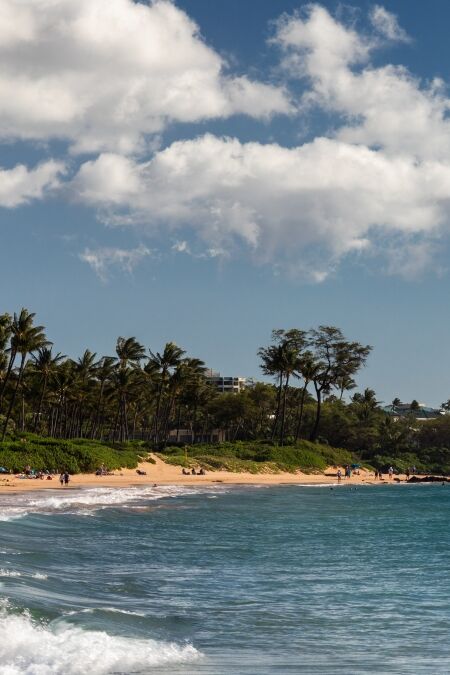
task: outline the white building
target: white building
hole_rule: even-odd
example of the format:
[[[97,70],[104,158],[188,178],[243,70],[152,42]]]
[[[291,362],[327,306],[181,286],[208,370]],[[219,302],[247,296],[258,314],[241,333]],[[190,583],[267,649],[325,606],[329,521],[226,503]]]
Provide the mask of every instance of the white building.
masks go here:
[[[206,379],[217,388],[220,393],[239,393],[247,387],[251,385],[251,381],[244,377],[232,376],[221,376],[218,371],[208,370],[206,373]]]

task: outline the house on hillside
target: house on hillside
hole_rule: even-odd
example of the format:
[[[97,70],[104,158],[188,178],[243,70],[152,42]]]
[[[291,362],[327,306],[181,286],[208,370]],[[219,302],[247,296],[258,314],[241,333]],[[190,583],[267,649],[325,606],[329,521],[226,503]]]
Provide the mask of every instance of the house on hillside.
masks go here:
[[[411,403],[404,403],[400,402],[396,404],[391,404],[387,406],[383,407],[384,412],[396,419],[404,417],[413,417],[418,420],[436,419],[445,414],[445,411],[441,409],[436,409],[425,405],[416,401],[412,401]]]

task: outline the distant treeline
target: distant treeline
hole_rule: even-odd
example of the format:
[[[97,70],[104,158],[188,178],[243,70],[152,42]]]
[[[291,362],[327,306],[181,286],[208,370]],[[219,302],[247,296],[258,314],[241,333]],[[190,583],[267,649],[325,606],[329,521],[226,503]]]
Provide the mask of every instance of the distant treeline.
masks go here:
[[[312,330],[274,330],[270,344],[258,350],[262,371],[273,383],[259,382],[237,394],[222,394],[208,381],[205,363],[200,359],[189,356],[174,342],[167,343],[160,352],[148,349],[134,337],[118,337],[114,355],[100,356],[88,349],[76,360],[57,352],[42,326],[36,324],[34,314],[23,308],[19,314],[0,314],[0,437],[2,441],[19,439],[21,434],[31,433],[54,439],[91,439],[112,445],[138,439],[148,446],[160,449],[181,439],[180,430],[189,430],[193,443],[217,438],[227,441],[262,441],[278,447],[291,446],[305,440],[342,448],[375,465],[393,461],[410,463],[445,466],[450,465],[450,417],[420,422],[413,417],[395,420],[382,410],[372,389],[353,394],[347,403],[343,396],[356,387],[355,379],[370,353],[371,347],[347,339],[337,327],[322,326]]]

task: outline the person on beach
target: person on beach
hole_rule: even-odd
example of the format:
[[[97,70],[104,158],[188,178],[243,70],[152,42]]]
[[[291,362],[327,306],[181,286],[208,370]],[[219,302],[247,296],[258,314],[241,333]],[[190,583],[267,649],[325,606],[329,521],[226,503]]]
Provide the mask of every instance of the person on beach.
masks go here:
[[[393,477],[394,470],[392,466],[390,466],[388,470],[389,478],[391,481]]]
[[[379,478],[378,477],[378,471],[376,468],[374,474],[375,479]]]
[[[65,486],[68,486],[70,478],[69,472],[65,471],[64,476],[64,482]]]
[[[342,474],[341,470],[339,469],[338,468],[337,475],[338,482],[341,482]]]
[[[64,473],[61,473],[59,479],[59,481],[62,488],[64,485]]]

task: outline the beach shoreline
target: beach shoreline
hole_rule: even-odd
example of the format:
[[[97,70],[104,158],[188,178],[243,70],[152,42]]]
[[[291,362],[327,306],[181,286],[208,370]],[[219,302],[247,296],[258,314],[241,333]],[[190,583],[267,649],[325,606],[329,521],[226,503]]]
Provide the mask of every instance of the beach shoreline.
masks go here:
[[[114,472],[114,475],[76,474],[70,477],[70,484],[66,487],[61,487],[57,476],[53,476],[52,480],[43,479],[22,479],[12,475],[6,475],[0,478],[0,494],[36,490],[65,490],[77,488],[114,487],[122,488],[137,487],[147,487],[155,485],[166,485],[197,487],[201,485],[296,485],[337,485],[338,481],[335,467],[331,467],[322,473],[285,472],[273,473],[236,473],[222,470],[216,471],[209,471],[204,475],[182,475],[182,467],[165,463],[158,456],[153,456],[155,463],[143,462],[138,465],[139,470],[145,472],[145,475],[138,475],[136,469],[122,469]],[[358,474],[353,472],[351,478],[342,478],[340,484],[357,485],[369,485],[398,484],[398,479],[403,483],[406,479],[406,475],[400,475],[390,480],[387,474],[383,480],[375,479],[373,472],[360,469]]]

